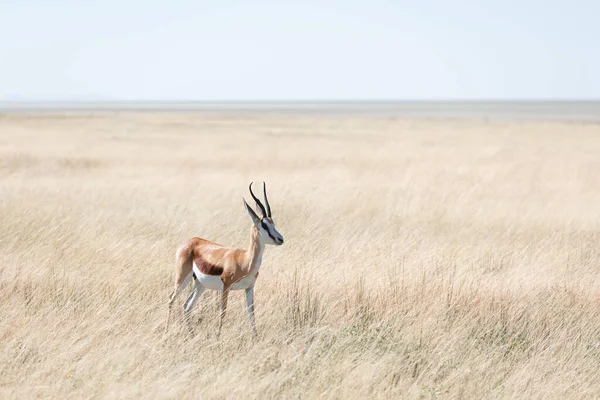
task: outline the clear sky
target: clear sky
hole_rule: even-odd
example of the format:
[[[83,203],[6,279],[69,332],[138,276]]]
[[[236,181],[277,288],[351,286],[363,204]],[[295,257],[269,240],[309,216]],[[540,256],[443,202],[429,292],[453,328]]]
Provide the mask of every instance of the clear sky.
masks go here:
[[[600,1],[510,0],[335,1],[331,0],[279,1],[187,0],[0,0],[0,100],[217,100],[438,99],[600,99]]]

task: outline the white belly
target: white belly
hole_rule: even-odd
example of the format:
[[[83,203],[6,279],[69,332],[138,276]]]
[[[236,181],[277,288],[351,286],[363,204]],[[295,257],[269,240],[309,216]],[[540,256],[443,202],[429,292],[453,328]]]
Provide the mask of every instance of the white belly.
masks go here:
[[[208,289],[215,290],[223,290],[223,283],[220,276],[208,275],[204,274],[199,271],[194,262],[193,267],[193,271],[197,279],[200,284]],[[231,285],[230,290],[239,290],[246,289],[254,285],[256,278],[255,274],[252,274],[235,283]]]

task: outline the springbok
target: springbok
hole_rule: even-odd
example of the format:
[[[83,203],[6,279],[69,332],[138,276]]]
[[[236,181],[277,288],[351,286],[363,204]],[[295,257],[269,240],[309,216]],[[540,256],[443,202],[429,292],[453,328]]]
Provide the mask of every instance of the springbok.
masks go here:
[[[231,248],[200,238],[194,237],[185,244],[179,247],[176,253],[176,266],[175,287],[170,296],[167,323],[168,327],[173,302],[193,277],[194,283],[193,290],[184,304],[184,314],[187,320],[190,311],[196,302],[207,289],[221,291],[220,314],[217,337],[220,333],[227,306],[228,295],[230,290],[245,290],[248,315],[253,333],[256,334],[254,311],[254,286],[259,272],[265,245],[282,245],[284,240],[281,234],[276,230],[275,225],[271,217],[271,209],[267,198],[266,185],[263,181],[263,191],[266,208],[254,194],[250,183],[249,190],[252,197],[262,212],[262,217],[258,216],[243,198],[244,207],[252,220],[251,237],[249,249]]]

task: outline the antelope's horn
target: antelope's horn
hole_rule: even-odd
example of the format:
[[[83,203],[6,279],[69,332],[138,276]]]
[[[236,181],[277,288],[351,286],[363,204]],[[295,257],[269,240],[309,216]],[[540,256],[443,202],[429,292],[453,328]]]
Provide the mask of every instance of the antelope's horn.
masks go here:
[[[252,186],[253,182],[251,182],[249,186],[249,190],[252,197],[255,201],[258,206],[261,210],[264,218],[267,214],[265,208],[258,198],[255,196],[252,190]]]
[[[271,218],[271,210],[269,202],[267,196],[266,188],[266,184],[267,183],[263,182],[263,188],[264,198],[266,206],[267,214],[268,217]]]

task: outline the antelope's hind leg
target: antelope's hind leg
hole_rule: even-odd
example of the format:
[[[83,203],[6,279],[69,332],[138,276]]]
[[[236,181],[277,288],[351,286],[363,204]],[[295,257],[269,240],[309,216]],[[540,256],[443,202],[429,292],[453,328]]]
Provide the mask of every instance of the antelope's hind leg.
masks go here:
[[[168,306],[168,314],[167,321],[165,329],[165,332],[168,328],[168,327],[170,320],[170,316],[173,302],[187,285],[189,282],[192,274],[191,273],[180,283],[182,284],[176,284],[174,289],[170,296]]]
[[[172,305],[174,301],[185,287],[188,285],[192,276],[192,260],[190,256],[182,254],[178,251],[177,258],[177,262],[176,281],[174,289],[171,294],[169,299],[168,306],[168,314],[165,332],[168,328],[170,317]]]
[[[187,320],[191,311],[191,310],[197,301],[202,295],[206,291],[206,287],[199,283],[194,275],[194,285],[192,293],[188,297],[184,304],[184,315]]]

